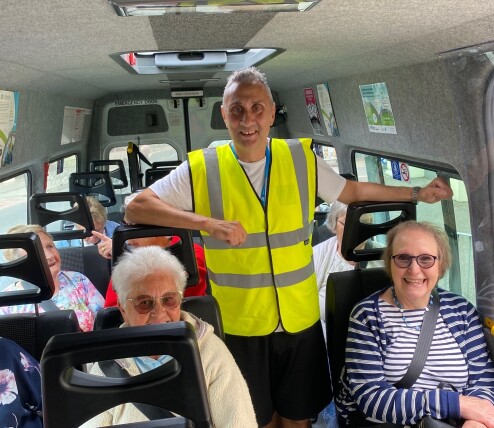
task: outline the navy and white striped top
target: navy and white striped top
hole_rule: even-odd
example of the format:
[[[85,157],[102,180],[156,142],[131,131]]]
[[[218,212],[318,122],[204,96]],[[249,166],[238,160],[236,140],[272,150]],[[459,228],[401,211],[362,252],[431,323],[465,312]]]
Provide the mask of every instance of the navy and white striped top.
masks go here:
[[[346,351],[346,366],[341,378],[342,389],[336,401],[339,414],[345,419],[358,408],[371,420],[406,425],[416,424],[425,414],[439,419],[450,418],[460,419],[459,394],[479,397],[494,402],[494,366],[488,355],[481,324],[475,308],[464,297],[439,289],[440,309],[433,340],[424,370],[411,389],[397,389],[392,384],[402,378],[412,358],[419,332],[405,325],[398,309],[378,298],[384,290],[379,291],[355,306],[350,317]],[[406,316],[409,325],[421,325],[424,309],[407,311]],[[452,384],[459,392],[437,388],[440,382]]]

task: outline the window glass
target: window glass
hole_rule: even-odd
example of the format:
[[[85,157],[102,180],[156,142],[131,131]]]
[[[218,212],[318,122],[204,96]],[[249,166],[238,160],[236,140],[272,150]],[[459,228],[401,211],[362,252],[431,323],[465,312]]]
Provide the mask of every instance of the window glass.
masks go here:
[[[73,155],[56,160],[49,163],[46,193],[63,192],[69,192],[69,178],[70,174],[77,172],[77,168],[78,162],[77,155]]]
[[[169,144],[165,143],[146,145],[142,144],[139,146],[139,150],[150,163],[165,161],[173,161],[179,159],[177,150]],[[111,149],[109,155],[109,159],[119,159],[123,161],[128,180],[130,178],[129,169],[129,165],[127,155],[127,145],[123,146],[117,147]],[[116,193],[125,194],[130,194],[130,180],[129,185],[125,188],[116,191]],[[141,172],[144,176],[146,170],[151,167],[144,162],[140,163]]]
[[[328,165],[332,167],[335,172],[339,173],[339,169],[336,151],[334,148],[335,147],[327,146],[315,143],[313,147],[314,152],[325,160]]]
[[[9,228],[18,224],[27,224],[27,216],[29,189],[31,188],[30,181],[30,176],[27,172],[0,182],[0,217],[2,220],[0,223],[0,234],[4,234]]]
[[[211,142],[208,146],[208,148],[212,148],[227,144],[228,144],[233,140],[218,140]]]
[[[434,204],[418,203],[417,208],[417,220],[430,222],[446,230],[448,235],[452,253],[452,265],[449,270],[439,282],[440,287],[462,295],[476,305],[475,278],[473,256],[472,235],[470,225],[470,218],[467,194],[463,181],[451,178],[449,182],[454,192],[454,197],[450,200]],[[423,187],[440,174],[435,171],[420,167],[371,155],[356,153],[354,158],[356,173],[359,181],[375,182],[393,186],[405,186],[410,187],[419,186]]]

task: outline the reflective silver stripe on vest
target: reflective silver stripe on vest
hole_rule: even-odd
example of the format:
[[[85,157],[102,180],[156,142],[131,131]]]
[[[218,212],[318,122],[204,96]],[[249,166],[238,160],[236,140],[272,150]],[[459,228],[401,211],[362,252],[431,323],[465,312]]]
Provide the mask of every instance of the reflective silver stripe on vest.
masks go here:
[[[213,217],[220,220],[224,220],[221,185],[218,160],[216,150],[209,150],[207,149],[203,151],[205,160],[207,181],[210,207]],[[298,139],[291,139],[286,141],[289,147],[295,167],[295,169],[299,193],[302,203],[302,218],[307,219],[309,214],[308,199],[308,174],[305,155],[302,144]]]
[[[294,231],[269,235],[269,244],[272,249],[291,246],[307,240],[311,236],[313,229],[313,222],[307,223],[301,228]],[[261,248],[267,245],[265,232],[256,233],[248,234],[245,242],[239,247],[240,249]],[[232,247],[224,242],[209,236],[203,236],[204,245],[209,249],[213,249],[217,250],[222,249],[232,249]]]
[[[269,287],[273,287],[273,275],[265,273],[261,274],[251,274],[247,275],[239,274],[221,274],[215,273],[208,269],[209,278],[218,286],[230,286],[238,288],[249,289]],[[308,265],[297,270],[275,275],[274,279],[276,287],[282,287],[294,285],[307,279],[314,273],[313,261],[311,261]]]
[[[309,215],[308,198],[308,173],[306,161],[306,157],[304,152],[302,143],[297,139],[286,140],[291,152],[294,163],[299,192],[302,208],[302,219],[307,220]]]
[[[209,199],[209,205],[212,218],[220,220],[224,220],[224,216],[222,198],[222,192],[219,168],[219,164],[216,150],[206,150],[203,151],[206,165],[206,176]]]

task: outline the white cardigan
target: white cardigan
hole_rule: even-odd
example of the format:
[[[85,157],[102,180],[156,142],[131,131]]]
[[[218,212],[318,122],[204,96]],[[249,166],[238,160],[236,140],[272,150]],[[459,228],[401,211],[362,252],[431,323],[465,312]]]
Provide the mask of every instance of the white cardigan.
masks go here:
[[[257,428],[257,424],[251,398],[245,381],[231,354],[221,339],[215,335],[212,326],[185,311],[181,311],[180,320],[190,322],[195,328],[205,379],[213,422],[216,428]],[[84,423],[80,428],[92,428],[144,421],[148,420],[133,404],[127,403],[108,410]],[[133,376],[139,374],[139,369],[132,358],[117,361]],[[90,374],[105,376],[96,362],[91,369]],[[184,397],[184,400],[191,400],[195,397]]]

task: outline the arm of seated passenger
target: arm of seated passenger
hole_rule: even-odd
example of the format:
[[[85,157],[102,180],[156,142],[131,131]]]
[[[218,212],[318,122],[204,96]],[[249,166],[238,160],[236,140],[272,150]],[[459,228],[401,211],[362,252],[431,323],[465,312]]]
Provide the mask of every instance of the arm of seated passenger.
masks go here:
[[[64,272],[70,279],[76,289],[80,290],[82,295],[84,296],[84,302],[88,309],[95,315],[104,305],[104,299],[100,292],[96,288],[92,283],[84,274],[77,272]]]
[[[386,340],[380,323],[376,318],[374,310],[370,309],[368,304],[359,303],[353,310],[350,319],[345,357],[346,378],[345,382],[353,401],[357,402],[360,410],[364,412],[367,418],[390,423],[411,425],[415,424],[428,414],[437,419],[444,419],[449,418],[460,419],[460,412],[459,393],[443,389],[434,389],[425,391],[414,389],[397,388],[386,381],[383,368],[383,349],[381,344]],[[386,402],[386,406],[381,405]]]
[[[200,348],[201,360],[204,367],[205,380],[208,391],[209,400],[212,418],[216,427],[257,427],[256,420],[251,398],[247,385],[233,357],[222,340],[212,333],[209,337],[208,346],[204,346]]]
[[[116,407],[105,411],[94,417],[90,419],[78,428],[95,428],[107,426],[114,426],[113,415],[116,409]],[[89,373],[96,376],[105,376],[97,363],[96,363],[91,366]]]
[[[23,426],[34,428],[42,428],[42,413],[41,380],[39,364],[32,356],[15,342],[5,338],[0,338],[0,372],[2,376],[2,386],[0,396],[1,401],[0,410],[0,426],[5,427],[12,427],[17,426],[21,422]]]
[[[494,365],[487,351],[487,345],[478,314],[472,304],[468,303],[468,312],[464,336],[464,341],[469,344],[467,348],[467,360],[469,368],[468,386],[463,392],[464,395],[486,399],[494,405]]]

